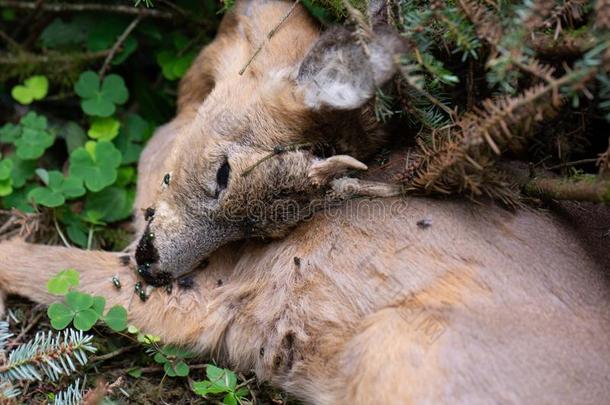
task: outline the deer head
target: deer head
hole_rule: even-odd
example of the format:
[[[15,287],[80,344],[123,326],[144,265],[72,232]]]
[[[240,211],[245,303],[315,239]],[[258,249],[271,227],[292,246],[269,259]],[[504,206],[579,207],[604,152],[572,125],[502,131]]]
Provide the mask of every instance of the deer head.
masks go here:
[[[149,283],[159,285],[193,270],[213,251],[229,242],[251,237],[279,237],[301,220],[311,215],[323,197],[328,183],[351,170],[363,170],[367,167],[359,161],[374,152],[384,141],[384,135],[367,106],[376,89],[392,77],[396,68],[396,57],[402,48],[402,42],[392,30],[380,29],[359,35],[344,28],[332,28],[320,35],[318,27],[301,7],[297,7],[270,40],[266,36],[290,9],[291,3],[252,1],[239,3],[224,19],[216,39],[204,49],[181,83],[179,118],[189,123],[176,133],[170,156],[164,163],[166,170],[162,177],[154,204],[147,211],[148,226],[135,251],[140,272]]]

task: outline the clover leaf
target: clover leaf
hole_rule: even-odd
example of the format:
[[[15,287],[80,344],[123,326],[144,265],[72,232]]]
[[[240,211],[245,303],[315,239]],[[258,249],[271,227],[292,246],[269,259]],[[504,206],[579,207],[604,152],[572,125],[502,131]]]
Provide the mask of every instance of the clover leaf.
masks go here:
[[[127,218],[132,214],[132,210],[135,197],[134,193],[119,187],[112,186],[105,189],[101,192],[88,194],[85,205],[85,212],[90,216],[106,222],[113,222],[122,220]]]
[[[71,177],[78,177],[83,178],[87,188],[92,191],[97,192],[114,183],[117,178],[117,169],[121,162],[122,157],[120,151],[111,143],[107,141],[101,141],[97,142],[88,142],[84,147],[80,147],[74,150],[70,157],[70,163],[69,172]]]
[[[94,302],[94,298],[88,294],[75,291],[69,291],[65,297],[65,303],[54,303],[49,306],[47,313],[51,321],[53,328],[61,330],[68,326],[72,321],[75,328],[82,331],[89,331],[101,316],[93,309]]]
[[[76,83],[74,88],[76,93],[82,98],[81,107],[85,113],[92,116],[107,117],[111,116],[116,111],[116,105],[122,105],[127,101],[129,93],[121,76],[113,74],[107,76],[101,81],[97,73],[90,71],[86,71],[80,75],[79,79]]]
[[[66,199],[71,198],[76,198],[84,195],[86,191],[82,184],[83,180],[77,177],[71,177],[65,178],[61,172],[57,171],[46,172],[44,169],[39,169],[39,176],[44,179],[46,177],[46,187],[35,187],[28,195],[29,200],[41,205],[52,208],[60,206],[64,204]]]
[[[127,310],[122,306],[118,305],[111,308],[108,312],[104,318],[105,323],[113,330],[116,332],[121,332],[127,328]]]
[[[0,162],[0,197],[4,197],[12,194],[13,190],[13,180],[11,176],[12,166],[13,168],[13,162],[8,159],[2,159]]]
[[[0,127],[0,142],[5,143],[13,143],[21,134],[21,127],[14,124],[9,123]]]
[[[47,284],[47,289],[49,293],[56,295],[66,295],[70,289],[74,287],[78,287],[80,280],[80,275],[76,270],[72,269],[68,269],[58,273],[57,275],[49,280]]]
[[[181,78],[186,72],[192,63],[196,56],[197,53],[191,52],[181,55],[177,52],[165,50],[158,53],[156,58],[159,65],[162,69],[162,73],[165,78],[172,81]]]
[[[189,367],[184,360],[188,358],[194,357],[194,354],[184,349],[174,346],[165,346],[158,351],[154,356],[154,360],[158,363],[163,365],[165,373],[170,377],[187,377],[190,371]]]
[[[26,105],[35,100],[41,100],[47,95],[49,83],[47,78],[45,76],[37,75],[38,76],[33,76],[25,80],[23,85],[18,85],[12,88],[11,94],[14,99],[20,103]]]
[[[235,373],[230,370],[217,367],[213,365],[208,365],[206,368],[206,372],[207,380],[194,382],[192,390],[197,394],[205,397],[211,394],[225,394],[223,401],[224,404],[237,404],[242,403],[242,399],[250,393],[246,387],[237,388],[237,377]]]
[[[89,137],[93,138],[93,139],[110,141],[116,137],[119,133],[120,123],[119,121],[111,117],[105,117],[101,118],[93,118],[91,126],[88,132]]]
[[[143,148],[142,143],[152,135],[153,129],[151,124],[138,115],[134,114],[129,114],[121,127],[118,137],[114,141],[115,145],[119,148],[123,156],[123,165],[134,163],[138,161],[141,152]]]
[[[45,116],[39,116],[33,112],[29,112],[20,120],[21,130],[20,136],[13,142],[16,146],[16,153],[19,158],[26,160],[31,160],[36,159],[42,156],[47,148],[49,148],[54,142],[55,137],[47,129],[47,121]]]
[[[12,166],[11,175],[13,183],[13,188],[20,188],[24,186],[29,178],[32,177],[35,172],[36,164],[36,160],[24,160],[20,159],[14,154],[9,157],[12,162]]]

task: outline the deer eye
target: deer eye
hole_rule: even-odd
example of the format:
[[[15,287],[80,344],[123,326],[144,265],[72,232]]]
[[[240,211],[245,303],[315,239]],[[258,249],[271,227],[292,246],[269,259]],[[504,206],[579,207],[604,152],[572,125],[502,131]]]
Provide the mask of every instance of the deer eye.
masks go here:
[[[229,179],[230,170],[230,166],[226,157],[223,163],[218,170],[216,176],[217,187],[216,196],[223,190],[227,187]]]

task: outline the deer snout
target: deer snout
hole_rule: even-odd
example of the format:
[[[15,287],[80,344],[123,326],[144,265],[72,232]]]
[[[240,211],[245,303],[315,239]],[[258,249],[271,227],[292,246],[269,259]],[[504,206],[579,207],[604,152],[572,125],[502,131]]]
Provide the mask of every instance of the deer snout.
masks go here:
[[[135,256],[137,265],[138,274],[149,284],[155,286],[160,286],[168,284],[172,281],[172,274],[163,270],[159,264],[159,254],[157,249],[154,244],[155,234],[148,229],[147,229],[137,245]]]

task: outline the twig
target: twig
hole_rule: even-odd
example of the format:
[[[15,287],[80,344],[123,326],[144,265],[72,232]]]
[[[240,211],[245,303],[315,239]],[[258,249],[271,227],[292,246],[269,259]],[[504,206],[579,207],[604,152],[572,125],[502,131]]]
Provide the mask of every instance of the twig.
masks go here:
[[[590,179],[589,178],[574,180],[559,178],[550,178],[538,177],[528,181],[523,186],[523,191],[528,195],[536,197],[559,200],[587,201],[597,203],[601,203],[610,204],[610,180]]]
[[[137,26],[144,16],[138,15],[126,28],[123,32],[117,39],[111,49],[98,73],[100,80],[102,80],[112,60],[119,49],[130,34]]]
[[[256,57],[262,50],[266,42],[270,41],[272,37],[276,34],[280,27],[287,19],[290,16],[301,0],[296,0],[292,6],[275,27],[271,29],[267,35],[265,40],[260,44],[247,62],[242,68],[239,72],[240,77],[253,61]]]
[[[40,6],[41,10],[53,12],[76,11],[84,12],[85,11],[96,11],[135,15],[145,17],[165,19],[171,19],[175,17],[175,14],[153,9],[137,8],[129,6],[119,5],[97,4],[82,4],[60,3],[45,3]],[[0,7],[5,7],[21,9],[34,10],[38,7],[36,2],[27,2],[11,0],[0,0]]]
[[[0,56],[0,65],[40,64],[64,63],[74,61],[76,62],[81,61],[85,61],[99,59],[107,56],[110,50],[105,50],[89,53],[71,53],[67,54],[57,53],[51,53],[43,55],[28,53],[21,53],[14,57]]]
[[[161,366],[151,366],[147,367],[143,367],[138,369],[143,373],[150,373],[161,372],[165,369]],[[197,365],[189,365],[189,369],[194,370],[203,369],[207,368],[208,364],[199,364]],[[130,371],[134,369],[134,367],[130,367],[128,368],[123,369],[120,371],[126,372]]]
[[[259,165],[275,156],[288,151],[295,151],[306,147],[310,147],[313,145],[310,143],[304,143],[300,144],[296,144],[285,146],[279,145],[275,147],[270,153],[259,160],[245,170],[241,175],[243,177],[247,176],[249,173]]]
[[[583,164],[596,163],[598,159],[596,158],[590,158],[586,159],[583,159],[564,163],[544,168],[547,170],[553,170],[566,167],[581,165]]]
[[[139,344],[134,344],[136,345],[127,346],[109,353],[102,355],[98,356],[94,356],[90,358],[90,362],[92,363],[105,361],[111,359],[120,355],[136,348],[140,346]]]

